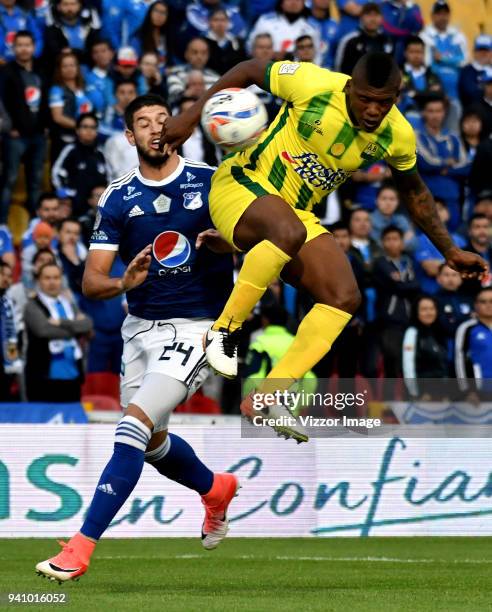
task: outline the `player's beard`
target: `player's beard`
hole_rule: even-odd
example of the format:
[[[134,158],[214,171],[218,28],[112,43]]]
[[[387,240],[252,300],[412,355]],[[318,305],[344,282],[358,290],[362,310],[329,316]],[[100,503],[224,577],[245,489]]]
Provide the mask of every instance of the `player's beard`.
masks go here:
[[[166,163],[169,158],[169,152],[157,152],[153,155],[145,150],[145,149],[136,142],[136,147],[139,158],[149,165],[156,168],[162,167]]]

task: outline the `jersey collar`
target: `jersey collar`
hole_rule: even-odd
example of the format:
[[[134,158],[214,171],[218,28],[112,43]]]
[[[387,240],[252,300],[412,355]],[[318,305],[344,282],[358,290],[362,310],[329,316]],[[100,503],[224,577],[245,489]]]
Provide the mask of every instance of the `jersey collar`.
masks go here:
[[[136,176],[138,180],[142,183],[147,186],[154,187],[158,187],[166,185],[173,182],[183,171],[185,165],[185,161],[183,157],[179,156],[179,162],[177,167],[174,172],[167,177],[160,181],[157,181],[144,178],[140,172],[139,167],[136,168]]]

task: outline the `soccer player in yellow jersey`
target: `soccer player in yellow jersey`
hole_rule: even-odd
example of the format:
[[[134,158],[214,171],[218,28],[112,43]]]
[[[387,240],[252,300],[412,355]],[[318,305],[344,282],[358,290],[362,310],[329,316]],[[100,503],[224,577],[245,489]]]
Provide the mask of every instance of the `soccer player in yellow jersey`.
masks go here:
[[[219,232],[234,248],[247,252],[235,286],[222,313],[205,337],[206,354],[211,367],[225,376],[234,377],[237,372],[237,332],[271,281],[279,275],[286,281],[309,292],[316,303],[302,321],[292,346],[269,374],[272,386],[281,379],[285,385],[303,377],[328,351],[359,305],[360,295],[347,258],[310,209],[350,177],[353,172],[383,158],[390,165],[395,183],[412,219],[429,237],[446,259],[448,265],[466,277],[479,277],[487,271],[487,264],[478,255],[463,251],[455,245],[436,213],[433,198],[416,170],[416,141],[413,129],[395,106],[401,83],[401,73],[393,57],[383,53],[370,53],[359,60],[351,77],[307,63],[248,61],[239,64],[229,71],[185,113],[167,120],[161,138],[161,146],[174,149],[187,139],[199,121],[203,106],[209,97],[223,88],[256,85],[286,100],[275,120],[254,145],[224,160],[213,177],[210,198],[211,216]],[[244,414],[252,414],[252,400],[247,398],[240,407]]]

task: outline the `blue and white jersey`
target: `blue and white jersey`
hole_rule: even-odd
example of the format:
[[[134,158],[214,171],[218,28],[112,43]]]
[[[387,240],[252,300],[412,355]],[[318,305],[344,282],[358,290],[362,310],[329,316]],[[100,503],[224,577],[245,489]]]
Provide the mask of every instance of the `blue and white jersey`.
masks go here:
[[[146,180],[137,168],[110,184],[99,201],[90,248],[118,251],[126,266],[147,245],[152,244],[151,263],[148,275],[144,283],[127,293],[127,300],[130,314],[149,320],[161,320],[173,318],[216,318],[221,311],[232,289],[232,256],[215,254],[203,245],[199,250],[195,248],[196,238],[200,232],[213,227],[209,212],[208,199],[211,178],[215,169],[205,164],[191,161],[180,157],[177,169],[163,181]]]

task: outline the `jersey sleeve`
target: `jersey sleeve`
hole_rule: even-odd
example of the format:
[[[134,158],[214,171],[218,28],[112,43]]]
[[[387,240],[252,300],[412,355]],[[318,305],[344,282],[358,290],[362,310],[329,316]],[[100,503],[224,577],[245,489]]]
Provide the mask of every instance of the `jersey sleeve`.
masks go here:
[[[92,234],[90,240],[90,250],[103,250],[118,251],[120,242],[121,232],[121,221],[117,212],[118,208],[115,204],[115,199],[117,199],[113,192],[108,195],[107,192],[102,195],[98,205]]]
[[[328,70],[308,62],[301,62],[281,61],[269,64],[265,73],[264,88],[272,94],[295,104],[321,93],[327,94],[331,91],[340,91],[349,77]]]
[[[55,85],[50,88],[49,93],[49,107],[64,107],[64,100],[62,88],[56,85]]]
[[[387,163],[398,171],[405,173],[411,173],[417,171],[417,146],[415,133],[412,127],[406,120],[402,118],[401,129],[397,130],[394,149],[386,159]]]

